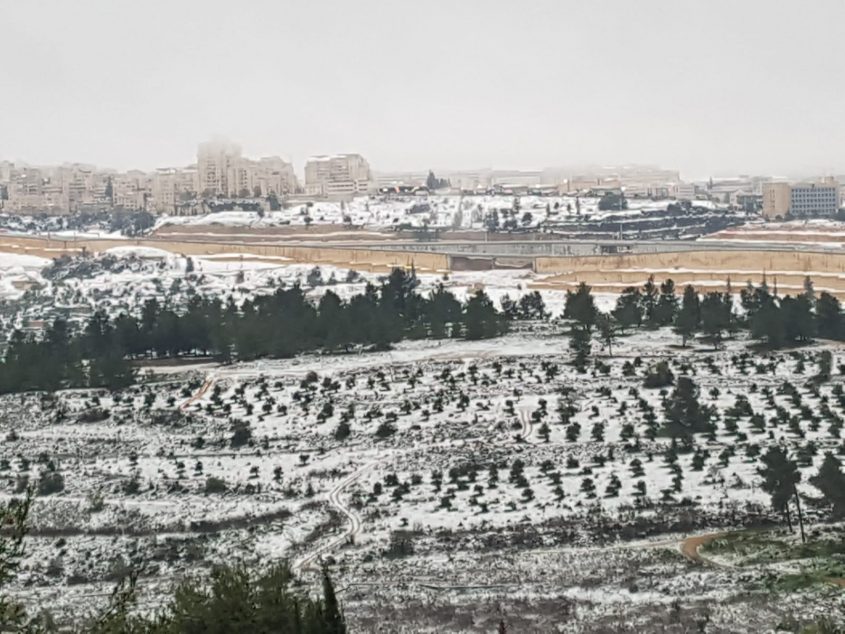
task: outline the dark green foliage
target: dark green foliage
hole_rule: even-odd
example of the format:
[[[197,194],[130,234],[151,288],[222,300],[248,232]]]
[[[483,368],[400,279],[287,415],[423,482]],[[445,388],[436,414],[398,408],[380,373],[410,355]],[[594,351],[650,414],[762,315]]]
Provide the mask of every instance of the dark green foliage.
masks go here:
[[[346,624],[328,574],[324,570],[323,599],[315,599],[302,596],[292,588],[294,578],[286,564],[279,564],[257,574],[245,565],[216,567],[212,571],[209,579],[188,581],[177,587],[171,600],[156,616],[138,616],[130,614],[135,597],[133,577],[119,586],[105,611],[85,625],[83,630],[92,634],[225,634],[237,632],[249,632],[260,634],[306,633],[311,634],[346,634]]]
[[[660,295],[658,299],[651,318],[646,315],[650,325],[661,327],[670,325],[674,322],[678,309],[678,299],[675,293],[675,285],[672,279],[666,279],[660,286]]]
[[[464,335],[466,339],[473,340],[495,337],[505,331],[505,323],[489,298],[483,291],[478,291],[467,302],[464,318]]]
[[[829,339],[841,339],[843,335],[843,323],[840,303],[838,299],[826,292],[822,292],[815,305],[817,331],[819,337]]]
[[[682,344],[685,346],[688,339],[694,336],[695,332],[699,329],[701,320],[701,310],[699,297],[695,290],[690,284],[685,287],[680,310],[676,314],[674,325],[674,332],[682,337]]]
[[[845,474],[843,474],[841,461],[831,452],[827,452],[817,474],[809,479],[810,483],[820,491],[825,502],[831,505],[834,518],[839,519],[845,516]]]
[[[27,620],[23,607],[8,597],[5,593],[6,586],[15,576],[22,557],[24,553],[24,538],[27,531],[26,522],[29,512],[32,497],[30,491],[24,499],[14,499],[0,506],[0,523],[4,528],[4,533],[0,539],[0,631],[20,631]]]
[[[591,288],[582,281],[575,292],[567,291],[564,312],[564,317],[575,321],[582,328],[589,332],[594,324],[598,314],[591,292]]]
[[[641,326],[643,314],[642,299],[639,289],[633,287],[629,287],[624,290],[617,300],[613,315],[623,331],[628,328]]]
[[[249,360],[261,357],[284,358],[315,349],[346,350],[353,346],[370,346],[375,349],[385,349],[405,338],[461,336],[471,340],[498,336],[507,330],[507,321],[482,290],[477,292],[463,305],[441,285],[426,298],[416,292],[418,281],[414,273],[396,269],[377,287],[369,283],[363,293],[344,301],[328,290],[316,306],[308,300],[299,285],[245,301],[239,309],[231,299],[225,304],[216,298],[204,299],[194,295],[180,314],[152,299],[146,301],[138,317],[122,314],[110,320],[104,311],[95,312],[78,335],[72,335],[66,322],[57,319],[40,341],[15,330],[10,339],[4,361],[0,365],[0,393],[33,390],[52,390],[68,387],[105,387],[116,391],[135,382],[135,372],[130,362],[134,357],[213,356],[224,362],[234,359]],[[539,295],[533,292],[520,300],[519,315],[524,318],[545,318],[545,308]]]
[[[764,478],[763,489],[770,495],[773,509],[786,515],[787,521],[791,523],[789,512],[789,503],[795,492],[795,486],[801,480],[801,475],[794,460],[790,459],[785,448],[778,446],[772,446],[761,458],[762,466],[759,471]]]
[[[653,366],[648,370],[643,383],[644,387],[653,388],[665,387],[672,384],[674,380],[674,376],[667,361],[660,361]]]
[[[699,390],[695,383],[688,376],[680,376],[677,380],[677,385],[666,402],[664,432],[673,439],[680,440],[686,447],[692,444],[693,434],[705,432],[712,412],[707,406],[703,406],[698,402]]]
[[[715,350],[721,342],[723,333],[731,328],[732,320],[732,298],[730,294],[713,292],[706,295],[700,305],[701,329],[712,340]]]

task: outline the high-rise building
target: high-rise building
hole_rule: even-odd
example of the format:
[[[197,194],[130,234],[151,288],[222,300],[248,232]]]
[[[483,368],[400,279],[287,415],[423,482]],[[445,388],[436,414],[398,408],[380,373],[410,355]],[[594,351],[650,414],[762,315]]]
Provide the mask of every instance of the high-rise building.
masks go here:
[[[215,140],[199,144],[197,156],[198,190],[201,196],[226,196],[237,195],[238,175],[237,165],[241,158],[241,148],[237,145],[224,140]],[[232,178],[237,182],[230,182]]]

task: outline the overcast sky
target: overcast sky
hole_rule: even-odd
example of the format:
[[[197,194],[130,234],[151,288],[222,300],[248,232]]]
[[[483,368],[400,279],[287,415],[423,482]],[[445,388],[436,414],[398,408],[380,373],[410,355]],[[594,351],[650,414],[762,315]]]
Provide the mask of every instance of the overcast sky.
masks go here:
[[[845,172],[845,97],[840,72],[845,61],[845,2],[838,0],[787,1],[783,0],[453,0],[418,2],[399,0],[165,0],[0,0],[0,158],[40,163],[82,161],[124,169],[188,164],[194,160],[197,142],[220,134],[241,144],[246,155],[281,154],[295,161],[298,171],[307,155],[360,151],[376,170],[497,167],[530,168],[584,164],[652,163],[680,169],[686,178],[739,172],[789,174]]]

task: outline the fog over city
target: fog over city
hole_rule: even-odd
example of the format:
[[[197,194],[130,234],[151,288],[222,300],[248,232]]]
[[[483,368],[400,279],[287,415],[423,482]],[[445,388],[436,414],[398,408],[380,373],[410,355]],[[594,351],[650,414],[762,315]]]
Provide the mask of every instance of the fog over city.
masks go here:
[[[414,2],[293,2],[197,0],[126,3],[103,0],[0,2],[0,54],[5,61],[0,80],[0,158],[49,165],[74,160],[126,170],[190,163],[197,140],[220,134],[238,140],[249,155],[284,154],[300,165],[310,154],[355,151],[366,155],[377,170],[500,167],[519,169],[596,164],[652,163],[677,168],[688,179],[747,172],[799,177],[844,171],[845,128],[836,124],[845,102],[838,80],[845,56],[845,42],[841,36],[845,5],[835,0],[769,2],[762,0],[690,2],[612,0],[604,2],[482,0]]]

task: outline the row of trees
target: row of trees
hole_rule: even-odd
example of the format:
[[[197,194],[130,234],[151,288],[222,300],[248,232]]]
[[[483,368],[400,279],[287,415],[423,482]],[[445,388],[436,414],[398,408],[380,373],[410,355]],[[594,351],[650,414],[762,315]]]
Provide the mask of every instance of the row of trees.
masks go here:
[[[764,282],[756,287],[750,283],[740,292],[741,313],[735,310],[731,292],[712,292],[700,295],[691,284],[686,286],[679,301],[674,283],[670,278],[657,286],[651,276],[642,288],[627,287],[620,295],[613,310],[603,314],[595,306],[590,287],[583,283],[575,290],[567,293],[564,317],[573,320],[572,347],[576,354],[576,365],[589,351],[590,334],[595,326],[601,340],[611,348],[617,336],[636,328],[655,328],[671,326],[684,345],[701,333],[717,349],[725,335],[744,329],[769,350],[804,343],[816,336],[829,339],[845,340],[845,324],[839,299],[823,291],[817,299],[809,277],[805,282],[805,290],[798,295],[781,297]]]
[[[151,299],[145,303],[138,317],[123,313],[112,319],[103,310],[93,314],[80,333],[72,333],[64,320],[55,321],[40,340],[16,331],[11,338],[4,361],[0,365],[0,392],[58,389],[64,387],[108,387],[114,389],[130,385],[134,378],[130,360],[151,356],[162,358],[190,355],[212,356],[222,361],[255,359],[260,357],[285,358],[311,350],[346,351],[360,344],[380,351],[405,338],[429,338],[460,337],[473,340],[497,336],[507,330],[508,318],[543,313],[542,300],[536,305],[539,295],[530,295],[507,314],[500,312],[482,290],[463,303],[441,285],[425,297],[417,292],[418,280],[414,274],[396,268],[380,286],[367,285],[365,291],[346,301],[330,290],[316,304],[308,300],[299,285],[245,301],[240,307],[214,299],[191,298],[183,313]]]

